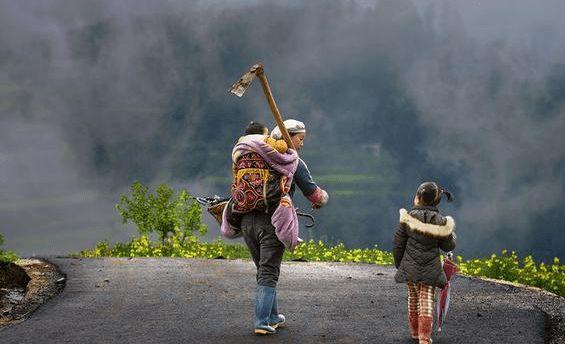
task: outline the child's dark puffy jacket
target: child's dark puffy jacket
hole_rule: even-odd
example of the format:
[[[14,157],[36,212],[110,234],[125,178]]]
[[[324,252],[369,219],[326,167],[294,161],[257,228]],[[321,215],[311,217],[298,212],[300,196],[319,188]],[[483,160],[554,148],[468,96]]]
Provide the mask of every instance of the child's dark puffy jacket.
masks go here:
[[[400,209],[400,223],[394,237],[393,252],[395,265],[398,270],[395,276],[396,282],[401,283],[412,282],[417,283],[421,282],[425,284],[441,288],[446,284],[446,277],[441,265],[439,254],[439,249],[446,251],[452,251],[455,247],[455,223],[452,217],[443,217],[436,207],[417,206],[408,212],[404,209]]]

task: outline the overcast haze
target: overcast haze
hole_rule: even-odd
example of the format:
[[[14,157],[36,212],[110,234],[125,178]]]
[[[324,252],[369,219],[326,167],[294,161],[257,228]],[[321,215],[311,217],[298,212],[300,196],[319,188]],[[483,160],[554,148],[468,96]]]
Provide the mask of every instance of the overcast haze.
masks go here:
[[[12,2],[0,0],[0,219],[0,232],[6,236],[6,247],[27,254],[76,252],[104,239],[125,240],[134,232],[123,227],[113,205],[135,179],[154,185],[164,182],[197,194],[225,193],[229,185],[229,151],[249,120],[274,124],[259,86],[254,84],[242,99],[228,95],[227,89],[253,62],[263,61],[281,111],[306,122],[309,131],[303,155],[314,175],[332,196],[331,204],[317,213],[319,226],[304,235],[361,247],[381,246],[388,249],[400,207],[408,207],[419,182],[435,179],[455,193],[456,203],[441,206],[444,212],[453,215],[458,223],[459,253],[474,257],[507,248],[545,258],[564,255],[563,226],[558,217],[565,200],[565,25],[562,20],[565,4],[561,1],[421,1],[399,0],[369,1],[293,1],[286,5],[253,1],[220,2],[148,1],[54,1]],[[210,222],[209,238],[218,234],[218,228]]]

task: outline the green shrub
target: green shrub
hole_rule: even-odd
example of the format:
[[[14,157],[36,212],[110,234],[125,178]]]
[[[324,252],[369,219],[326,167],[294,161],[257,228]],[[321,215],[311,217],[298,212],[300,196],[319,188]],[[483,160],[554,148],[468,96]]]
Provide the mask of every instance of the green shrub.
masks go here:
[[[320,261],[331,262],[352,262],[373,263],[379,265],[389,265],[393,264],[393,258],[391,253],[377,249],[376,247],[372,249],[349,249],[345,248],[344,244],[340,243],[334,246],[328,246],[321,241],[316,242],[313,240],[300,244],[293,252],[285,251],[284,259],[291,260]]]
[[[530,254],[520,260],[515,251],[509,252],[504,250],[500,256],[493,254],[489,258],[476,259],[472,259],[464,261],[462,257],[457,257],[458,264],[460,268],[460,272],[467,275],[497,279],[538,287],[549,291],[561,296],[565,296],[565,265],[560,264],[559,258],[554,258],[553,263],[549,264],[541,263],[537,264]]]
[[[0,262],[14,262],[20,258],[14,253],[14,252],[2,250],[1,248],[0,249]],[[2,246],[4,242],[4,238],[3,235],[0,234],[0,247],[1,247]]]
[[[227,244],[218,239],[212,242],[201,242],[196,236],[184,236],[177,232],[175,234],[166,238],[165,242],[153,242],[145,235],[132,239],[128,244],[118,243],[111,247],[107,241],[99,242],[94,249],[82,251],[80,255],[84,257],[163,257],[204,258],[247,259],[252,258],[246,246],[239,244]],[[378,249],[346,249],[343,244],[328,246],[321,241],[317,242],[311,240],[298,246],[294,252],[285,252],[284,260],[322,261],[329,262],[356,262],[373,263],[381,265],[387,265],[392,264],[392,254]]]
[[[250,258],[250,254],[245,246],[238,244],[225,244],[219,239],[213,242],[202,242],[195,236],[191,235],[187,236],[178,231],[172,235],[167,237],[165,242],[152,242],[146,234],[133,239],[128,243],[118,243],[111,247],[107,241],[99,242],[94,249],[82,251],[80,255],[84,257],[170,257],[195,258],[205,258],[209,259],[220,258],[232,259],[243,258]]]
[[[196,232],[203,234],[207,231],[207,226],[201,222],[201,210],[199,204],[191,199],[190,195],[187,190],[182,190],[175,196],[174,190],[166,184],[160,184],[157,188],[155,194],[151,193],[148,187],[137,181],[131,185],[131,196],[122,195],[116,207],[122,217],[124,223],[131,222],[136,225],[137,230],[141,236],[146,236],[153,232],[157,233],[159,238],[163,244],[168,236],[175,233],[179,233],[183,237],[187,237]]]

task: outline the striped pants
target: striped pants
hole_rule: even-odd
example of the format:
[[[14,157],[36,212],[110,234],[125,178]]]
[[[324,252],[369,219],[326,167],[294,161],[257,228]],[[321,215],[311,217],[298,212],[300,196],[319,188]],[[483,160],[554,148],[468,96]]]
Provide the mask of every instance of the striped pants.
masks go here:
[[[431,334],[433,319],[434,297],[435,287],[421,283],[414,283],[408,282],[408,310],[409,326],[412,338],[419,339],[419,344],[426,344],[431,343]]]
[[[427,285],[422,283],[417,283],[419,284],[408,282],[408,312],[409,316],[428,316],[432,317],[433,315],[434,297],[435,287]]]

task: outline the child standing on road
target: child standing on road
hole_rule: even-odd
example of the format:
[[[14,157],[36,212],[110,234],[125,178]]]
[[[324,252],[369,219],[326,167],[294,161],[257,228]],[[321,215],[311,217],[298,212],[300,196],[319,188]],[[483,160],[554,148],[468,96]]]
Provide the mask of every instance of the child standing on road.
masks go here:
[[[393,248],[393,253],[395,265],[398,270],[395,276],[396,283],[406,283],[408,288],[408,320],[410,332],[413,339],[419,340],[419,344],[427,344],[432,343],[431,335],[433,320],[434,296],[435,288],[443,288],[447,282],[440,260],[440,250],[448,252],[455,248],[456,238],[454,230],[456,225],[452,217],[441,215],[437,207],[441,200],[442,195],[445,195],[448,201],[452,201],[452,195],[440,187],[434,182],[425,182],[418,187],[414,200],[414,207],[409,211],[400,208],[400,223],[394,237]]]

